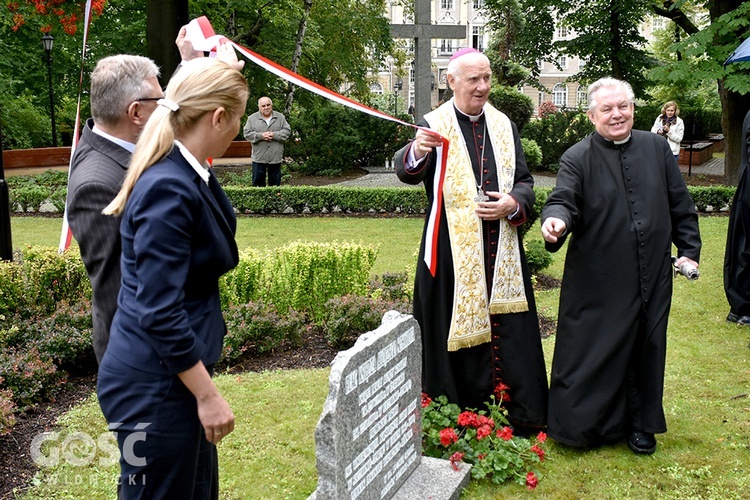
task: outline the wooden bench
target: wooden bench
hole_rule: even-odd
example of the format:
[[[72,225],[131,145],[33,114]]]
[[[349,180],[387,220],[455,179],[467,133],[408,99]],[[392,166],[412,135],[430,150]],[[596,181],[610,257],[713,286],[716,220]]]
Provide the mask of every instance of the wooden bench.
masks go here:
[[[7,150],[3,150],[3,165],[5,169],[21,168],[45,168],[60,167],[69,165],[70,159],[70,147],[54,147],[29,149]],[[249,158],[251,155],[252,147],[250,142],[242,140],[243,141],[234,141],[233,140],[223,158]]]
[[[678,160],[678,165],[700,165],[712,159],[713,157],[713,142],[697,142],[697,143],[681,146],[680,152]]]

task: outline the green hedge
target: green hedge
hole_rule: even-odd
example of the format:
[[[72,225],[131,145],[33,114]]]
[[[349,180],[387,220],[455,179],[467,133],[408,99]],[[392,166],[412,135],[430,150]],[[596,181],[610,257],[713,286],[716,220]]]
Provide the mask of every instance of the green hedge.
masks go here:
[[[427,206],[427,199],[423,188],[384,188],[287,186],[258,188],[229,186],[224,189],[239,214],[319,214],[338,213],[351,214],[382,213],[425,214]],[[727,209],[736,188],[724,186],[687,186],[700,212],[715,212]],[[537,215],[529,214],[532,224],[538,215],[551,188],[535,188]]]

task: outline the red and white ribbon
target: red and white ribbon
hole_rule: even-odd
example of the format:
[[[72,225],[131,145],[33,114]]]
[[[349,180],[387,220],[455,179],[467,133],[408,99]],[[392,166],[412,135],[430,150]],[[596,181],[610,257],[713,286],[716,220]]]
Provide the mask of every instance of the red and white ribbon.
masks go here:
[[[216,34],[211,24],[204,15],[191,21],[186,29],[195,50],[214,52],[221,43],[231,43],[234,48],[247,59],[283,79],[329,100],[375,117],[418,129],[422,128],[411,123],[405,122],[380,111],[364,105],[314,82],[220,35]],[[428,216],[425,243],[425,251],[424,260],[434,277],[437,266],[437,246],[439,221],[442,208],[442,191],[449,141],[441,136],[443,143],[441,147],[436,148],[437,162],[433,188],[433,204]],[[81,102],[81,87],[83,79],[83,61],[85,57],[86,44],[91,13],[91,0],[87,0],[84,23],[84,33],[78,105],[74,130],[73,145],[71,149],[71,162],[78,138]],[[71,235],[65,211],[59,251],[62,252],[70,246]],[[436,132],[425,128],[432,134]]]
[[[327,99],[364,113],[400,124],[418,129],[422,128],[411,123],[405,122],[375,109],[371,108],[316,83],[220,35],[216,34],[207,18],[203,16],[191,21],[187,29],[188,35],[195,50],[215,51],[220,43],[231,43],[234,48],[246,58],[261,67],[283,79]],[[425,244],[424,260],[434,277],[437,269],[437,251],[438,229],[442,205],[442,192],[449,141],[441,136],[443,143],[441,147],[436,148],[437,164],[433,186],[433,203],[427,221]],[[434,134],[433,130],[425,129]]]

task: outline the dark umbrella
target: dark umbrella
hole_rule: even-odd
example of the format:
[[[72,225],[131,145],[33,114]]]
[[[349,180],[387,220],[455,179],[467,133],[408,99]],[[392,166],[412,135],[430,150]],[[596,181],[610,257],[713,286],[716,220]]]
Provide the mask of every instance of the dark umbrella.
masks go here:
[[[739,46],[729,57],[725,62],[724,65],[731,63],[737,62],[750,61],[750,37],[742,43]]]

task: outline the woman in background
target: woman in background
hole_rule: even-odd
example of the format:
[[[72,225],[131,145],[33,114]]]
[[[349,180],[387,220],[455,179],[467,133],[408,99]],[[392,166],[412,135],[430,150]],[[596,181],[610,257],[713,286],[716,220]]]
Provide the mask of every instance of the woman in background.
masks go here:
[[[120,498],[174,499],[181,498],[218,498],[218,468],[216,446],[234,427],[234,414],[211,380],[213,366],[219,359],[226,329],[219,302],[219,277],[237,265],[238,255],[235,239],[236,221],[232,206],[208,166],[207,158],[222,156],[239,131],[248,93],[246,81],[238,71],[217,59],[201,58],[186,62],[169,83],[165,93],[140,136],[121,190],[103,213],[122,216],[122,282],[110,342],[100,365],[97,392],[103,413],[116,435],[121,454]]]
[[[684,122],[679,116],[679,107],[675,101],[670,101],[665,103],[660,114],[655,121],[651,129],[651,133],[656,133],[666,138],[676,160],[678,160],[680,151],[680,144],[683,138],[684,132]]]

